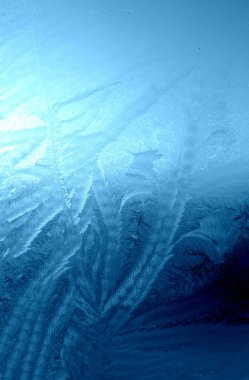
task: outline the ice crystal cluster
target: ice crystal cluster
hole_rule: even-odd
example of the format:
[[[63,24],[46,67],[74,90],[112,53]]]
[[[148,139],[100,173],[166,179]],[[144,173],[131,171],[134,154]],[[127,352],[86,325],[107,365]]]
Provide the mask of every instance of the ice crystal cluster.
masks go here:
[[[249,4],[244,0],[199,1],[175,0],[0,0],[0,334],[0,380],[198,380],[249,380],[248,354],[249,350],[249,97]]]

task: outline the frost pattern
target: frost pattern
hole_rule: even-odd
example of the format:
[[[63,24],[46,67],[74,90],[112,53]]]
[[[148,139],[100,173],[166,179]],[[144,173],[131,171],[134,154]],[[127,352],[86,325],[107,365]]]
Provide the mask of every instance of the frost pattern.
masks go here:
[[[248,296],[238,295],[248,276],[248,152],[245,148],[249,137],[246,127],[236,128],[238,120],[233,113],[234,99],[229,97],[227,87],[233,73],[208,71],[209,79],[189,61],[176,65],[161,58],[157,50],[152,54],[145,54],[139,37],[128,57],[134,57],[133,64],[125,60],[126,54],[114,49],[130,35],[109,35],[114,64],[105,58],[101,36],[96,48],[104,65],[100,69],[91,44],[84,45],[91,33],[87,28],[76,38],[71,37],[82,28],[81,14],[95,26],[107,15],[129,23],[129,17],[148,18],[148,8],[137,4],[127,10],[122,7],[92,10],[90,6],[81,9],[77,18],[77,1],[69,9],[65,0],[62,7],[55,3],[22,0],[16,3],[3,2],[1,14],[1,49],[4,59],[1,63],[0,118],[0,282],[0,380],[105,379],[196,379],[204,376],[209,379],[230,378],[226,354],[214,359],[210,353],[216,344],[222,353],[226,345],[233,348],[235,337],[241,337],[241,365],[232,371],[235,379],[248,377],[246,342],[242,339],[247,329],[225,333],[227,325],[248,322]],[[207,358],[206,363],[195,364],[199,354]],[[152,28],[152,38],[156,40],[159,34]],[[210,343],[209,336],[216,336],[217,340]],[[86,45],[83,57],[79,51]],[[89,63],[88,51],[94,61]]]

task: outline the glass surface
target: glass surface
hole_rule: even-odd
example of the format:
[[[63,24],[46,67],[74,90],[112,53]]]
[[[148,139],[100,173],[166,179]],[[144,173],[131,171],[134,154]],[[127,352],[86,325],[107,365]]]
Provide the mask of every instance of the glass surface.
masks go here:
[[[1,0],[0,9],[0,358],[0,380],[147,380],[224,380],[249,380],[248,354],[249,350],[249,207],[248,203],[249,175],[249,4],[247,0],[17,0]]]

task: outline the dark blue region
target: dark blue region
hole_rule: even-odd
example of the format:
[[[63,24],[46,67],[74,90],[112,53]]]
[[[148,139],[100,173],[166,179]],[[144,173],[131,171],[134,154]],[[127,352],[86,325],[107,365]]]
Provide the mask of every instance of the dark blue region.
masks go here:
[[[153,201],[148,201],[144,209],[139,201],[128,205],[122,215],[122,221],[124,237],[119,253],[128,252],[129,256],[122,266],[116,284],[111,290],[107,303],[116,294],[109,309],[100,308],[102,301],[104,256],[97,259],[101,264],[98,270],[94,270],[96,255],[104,249],[106,242],[106,232],[101,223],[102,239],[98,239],[98,231],[89,227],[84,234],[81,247],[68,261],[65,269],[62,265],[63,259],[56,254],[64,247],[58,243],[66,229],[62,215],[56,218],[40,232],[25,255],[15,258],[7,257],[2,259],[1,275],[1,315],[0,366],[2,379],[60,379],[73,380],[88,379],[105,380],[150,379],[195,380],[201,378],[219,380],[223,379],[244,380],[249,379],[248,353],[249,321],[249,300],[248,215],[246,203],[240,207],[199,207],[192,199],[187,205],[172,242],[171,256],[159,272],[151,286],[138,303],[139,289],[134,288],[140,284],[129,274],[138,266],[155,224],[155,213],[150,210]],[[119,295],[119,289],[123,290],[126,278],[131,278],[131,287],[125,296]],[[111,264],[114,274],[117,267],[112,260]],[[89,278],[95,278],[94,282],[85,282]],[[70,237],[66,232],[63,243]],[[140,276],[145,276],[147,267]]]
[[[174,256],[171,261],[162,271],[148,296],[138,309],[137,314],[145,313],[149,310],[156,310],[159,316],[165,319],[164,327],[169,327],[175,325],[181,325],[202,323],[207,323],[212,324],[221,323],[225,325],[235,325],[248,324],[249,320],[249,257],[248,253],[249,237],[243,237],[229,253],[219,265],[214,265],[208,257],[201,252],[192,252],[196,260],[191,262],[191,268],[177,265]],[[185,274],[187,278],[186,281],[196,284],[198,276],[202,284],[192,288],[190,294],[185,294],[187,285],[180,281]],[[173,292],[175,296],[168,296]],[[170,319],[166,316],[170,314]],[[187,255],[191,255],[190,251]],[[181,288],[185,285],[185,289]]]

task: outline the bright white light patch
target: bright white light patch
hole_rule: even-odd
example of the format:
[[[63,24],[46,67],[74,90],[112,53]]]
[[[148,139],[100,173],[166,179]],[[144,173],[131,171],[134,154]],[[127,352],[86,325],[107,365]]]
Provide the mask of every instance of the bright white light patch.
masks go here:
[[[4,119],[0,120],[0,132],[18,131],[26,129],[30,129],[39,128],[44,125],[43,121],[37,116],[33,114],[24,106],[17,109],[5,117]]]

